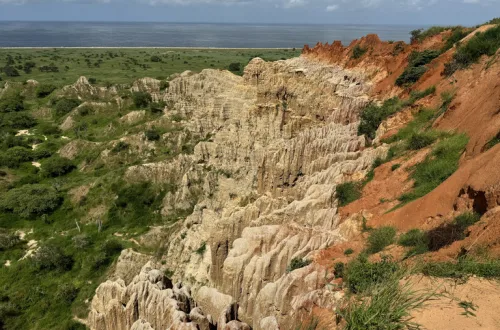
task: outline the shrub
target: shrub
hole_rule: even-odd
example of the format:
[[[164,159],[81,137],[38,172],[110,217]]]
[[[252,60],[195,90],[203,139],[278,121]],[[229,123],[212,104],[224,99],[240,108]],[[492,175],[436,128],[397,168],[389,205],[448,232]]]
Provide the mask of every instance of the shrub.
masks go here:
[[[146,92],[135,92],[133,93],[132,94],[132,99],[134,103],[135,106],[139,108],[145,108],[152,102],[152,98],[150,94]]]
[[[344,279],[350,292],[355,293],[362,293],[366,291],[374,285],[380,284],[392,277],[395,272],[399,270],[398,264],[387,258],[383,258],[381,262],[372,263],[367,260],[365,256],[360,255],[360,257],[348,263],[344,272]]]
[[[93,77],[90,77],[88,80],[89,83],[91,84],[95,84],[97,83],[97,79]]]
[[[129,149],[129,144],[123,141],[119,141],[112,149],[111,151],[114,153],[118,153]]]
[[[206,250],[206,242],[203,242],[199,248],[195,251],[198,255],[204,255],[204,254]]]
[[[20,76],[20,75],[17,69],[9,65],[6,65],[2,70],[5,74],[6,76],[11,77],[16,77]]]
[[[289,266],[287,268],[287,272],[291,272],[297,269],[302,268],[308,266],[311,262],[311,260],[305,259],[298,257],[294,257],[290,262]]]
[[[56,297],[58,302],[63,302],[67,304],[71,304],[76,298],[78,294],[79,290],[78,288],[71,284],[63,284],[59,286],[55,296]]]
[[[72,240],[74,247],[79,250],[88,248],[89,247],[92,245],[92,238],[89,236],[85,234],[81,234],[73,237]]]
[[[398,244],[402,246],[409,247],[410,248],[406,255],[407,258],[413,256],[425,253],[429,251],[429,239],[427,233],[421,230],[417,229],[413,229],[399,237]]]
[[[11,93],[8,95],[4,95],[0,100],[0,112],[16,112],[24,110],[24,98],[20,93],[16,92],[15,93]]]
[[[79,107],[78,108],[78,114],[83,117],[93,113],[94,111],[93,107],[91,105],[87,104],[86,104]]]
[[[104,254],[106,253],[100,252],[96,253],[95,253],[88,256],[86,261],[86,265],[90,270],[95,271],[100,269],[103,267],[108,265],[111,261],[111,259]]]
[[[408,148],[412,150],[418,150],[426,147],[432,144],[436,139],[436,135],[431,132],[424,132],[420,133],[416,133],[411,136],[408,142]]]
[[[43,98],[51,94],[56,88],[57,87],[52,84],[39,84],[36,88],[35,93],[38,98]]]
[[[38,248],[32,259],[36,267],[40,270],[53,270],[68,271],[72,268],[74,261],[72,257],[64,254],[61,248],[54,246],[49,245],[45,245]]]
[[[441,50],[442,54],[443,53],[450,49],[457,43],[467,36],[467,35],[471,32],[461,27],[457,27],[452,30],[452,34],[448,37],[445,44]]]
[[[15,168],[19,167],[21,163],[30,161],[33,159],[32,150],[20,146],[16,146],[7,150],[4,154],[0,156],[0,165],[6,166],[10,168]]]
[[[48,214],[55,210],[61,203],[62,199],[54,188],[48,185],[36,184],[28,184],[18,188],[12,189],[5,193],[2,200],[0,200],[0,209],[17,214],[24,218],[29,218],[35,216],[39,216],[43,214]]]
[[[48,158],[52,156],[52,152],[50,150],[38,148],[32,151],[32,156],[33,160],[38,160]]]
[[[61,117],[69,113],[70,112],[80,104],[80,100],[64,98],[57,101],[54,108],[56,116]]]
[[[114,239],[109,239],[111,240],[106,241],[102,247],[101,250],[105,255],[106,257],[111,258],[120,253],[123,249],[123,245],[118,241]]]
[[[414,103],[418,100],[423,98],[429,95],[435,94],[436,90],[436,88],[435,86],[431,86],[423,91],[417,91],[415,90],[410,92],[410,97],[408,101],[407,102],[408,105],[410,105]]]
[[[348,182],[341,184],[337,185],[336,190],[336,195],[340,206],[344,206],[360,198],[361,196],[361,188],[359,183],[353,182]]]
[[[345,265],[343,262],[336,262],[334,266],[334,275],[338,278],[342,278],[344,277]]]
[[[149,109],[152,113],[157,114],[161,113],[164,111],[166,104],[164,101],[159,101],[161,102],[155,102],[150,104]]]
[[[164,90],[169,88],[169,82],[164,80],[163,79],[160,83],[160,90]]]
[[[0,117],[0,126],[8,127],[15,129],[24,129],[34,127],[37,123],[35,118],[31,115],[27,113],[23,112],[13,112],[11,113],[6,113]]]
[[[228,67],[229,71],[235,72],[239,72],[241,69],[241,67],[240,63],[230,63]]]
[[[396,230],[392,227],[381,227],[371,231],[370,235],[368,238],[368,245],[367,252],[372,254],[377,253],[381,251],[386,247],[394,243],[395,238],[396,234]]]
[[[150,62],[160,62],[162,61],[160,57],[156,55],[152,55],[154,56],[151,56],[150,60],[152,61]]]
[[[393,164],[391,167],[391,171],[394,171],[400,168],[401,166],[401,164]]]
[[[367,51],[367,49],[365,48],[363,48],[359,45],[357,45],[353,48],[352,53],[352,58],[357,59],[361,58]]]
[[[0,251],[4,251],[10,249],[20,243],[20,239],[17,235],[8,233],[6,232],[0,232]]]
[[[47,177],[55,177],[62,176],[73,171],[76,167],[71,160],[57,156],[58,157],[53,157],[49,159],[43,163],[42,170],[43,174]]]
[[[39,125],[38,128],[41,134],[46,135],[60,135],[62,132],[60,128],[58,126],[47,123],[43,123]]]
[[[370,139],[374,139],[378,128],[384,119],[388,118],[391,115],[401,110],[403,106],[403,104],[397,97],[386,100],[380,107],[375,104],[370,104],[361,111],[360,120],[360,124],[358,128],[358,135],[364,135]]]
[[[453,59],[445,67],[443,74],[444,75],[448,76],[452,74],[457,70],[466,68],[470,65],[477,62],[483,55],[492,56],[496,53],[500,46],[500,24],[483,32],[478,32],[471,38],[468,41],[465,45],[460,45],[453,56]]]
[[[344,255],[348,256],[349,255],[353,254],[354,252],[355,251],[351,248],[349,248],[344,251]]]
[[[401,75],[397,78],[396,83],[397,86],[401,86],[410,85],[418,81],[423,74],[427,71],[427,69],[424,65],[419,67],[407,67]]]
[[[484,151],[488,150],[495,146],[496,144],[500,143],[500,132],[499,132],[490,140],[489,140],[483,148]]]
[[[157,130],[156,130],[153,128],[149,130],[148,129],[145,133],[145,137],[146,135],[147,140],[152,141],[158,141],[160,139],[160,135]]]

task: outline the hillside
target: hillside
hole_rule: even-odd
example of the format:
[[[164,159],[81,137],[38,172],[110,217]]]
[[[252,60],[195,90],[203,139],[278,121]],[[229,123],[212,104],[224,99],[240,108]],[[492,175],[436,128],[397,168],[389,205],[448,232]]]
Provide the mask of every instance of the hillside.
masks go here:
[[[10,329],[283,329],[405,329],[415,322],[427,329],[497,329],[500,323],[497,313],[500,270],[499,212],[500,72],[500,25],[489,24],[474,28],[435,28],[413,33],[412,43],[384,42],[373,34],[344,46],[339,43],[305,46],[300,56],[276,61],[252,58],[239,75],[225,70],[211,69],[136,80],[131,84],[97,84],[84,77],[67,86],[32,80],[22,83],[10,79],[0,91],[0,107],[2,138],[0,161],[0,238],[1,328]]]

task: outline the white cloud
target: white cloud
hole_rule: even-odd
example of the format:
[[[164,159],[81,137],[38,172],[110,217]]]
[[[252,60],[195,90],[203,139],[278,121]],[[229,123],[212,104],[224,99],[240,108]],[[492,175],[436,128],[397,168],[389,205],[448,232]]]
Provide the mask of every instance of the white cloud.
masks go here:
[[[333,5],[329,5],[326,7],[326,11],[329,12],[331,12],[337,10],[339,7],[339,5],[335,4]]]

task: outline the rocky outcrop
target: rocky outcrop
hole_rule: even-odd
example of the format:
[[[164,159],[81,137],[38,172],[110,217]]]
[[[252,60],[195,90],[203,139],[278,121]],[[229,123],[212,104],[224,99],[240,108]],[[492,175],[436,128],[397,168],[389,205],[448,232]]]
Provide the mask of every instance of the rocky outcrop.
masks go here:
[[[293,328],[300,314],[311,310],[315,306],[334,308],[342,296],[328,288],[333,279],[331,271],[317,264],[287,272],[292,257],[312,259],[316,251],[347,239],[356,232],[358,224],[351,222],[340,223],[335,195],[336,184],[360,177],[369,170],[375,158],[385,154],[386,148],[366,148],[364,138],[357,136],[359,110],[367,103],[372,84],[364,73],[347,70],[336,64],[329,65],[301,57],[293,59],[268,63],[259,58],[251,60],[242,78],[227,71],[205,70],[198,74],[185,73],[170,81],[168,90],[163,97],[168,109],[164,116],[182,118],[182,124],[191,136],[199,137],[193,155],[184,155],[168,161],[133,166],[128,169],[125,176],[128,181],[175,182],[178,190],[165,196],[163,214],[168,215],[174,205],[181,207],[194,202],[192,212],[165,243],[167,253],[164,258],[169,270],[174,271],[173,280],[189,284],[193,293],[191,300],[217,324],[218,329],[245,329],[243,322],[255,329]],[[142,319],[140,325],[160,329],[168,322],[172,325],[181,322],[164,309],[165,319],[159,320],[157,314],[144,310],[159,308],[133,294],[139,286],[148,288],[149,295],[157,296],[154,286],[135,279],[127,288],[119,281],[105,283],[98,289],[90,318],[94,325],[125,326]],[[122,306],[115,309],[111,298],[100,304],[103,296],[116,297],[113,290],[120,291]],[[137,305],[138,316],[132,319],[132,306]],[[178,307],[186,316],[192,311]],[[164,306],[163,298],[154,298]]]

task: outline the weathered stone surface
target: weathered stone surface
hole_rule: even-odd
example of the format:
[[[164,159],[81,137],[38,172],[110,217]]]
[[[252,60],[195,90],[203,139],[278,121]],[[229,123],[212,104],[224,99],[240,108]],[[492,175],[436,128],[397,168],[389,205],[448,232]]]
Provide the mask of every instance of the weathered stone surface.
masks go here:
[[[191,285],[195,304],[222,329],[227,326],[244,327],[243,322],[255,329],[293,328],[299,312],[310,310],[315,306],[334,308],[341,298],[338,293],[328,291],[327,284],[332,280],[331,271],[317,265],[312,265],[287,273],[287,267],[293,257],[313,258],[315,251],[346,240],[357,230],[350,223],[339,224],[335,191],[337,184],[362,177],[370,168],[375,158],[384,156],[388,148],[383,146],[376,149],[366,148],[364,138],[357,136],[359,110],[367,103],[371,84],[362,74],[300,57],[290,60],[267,63],[258,58],[250,61],[242,78],[227,71],[205,70],[198,74],[185,73],[171,80],[163,99],[167,104],[166,116],[183,117],[182,123],[191,136],[199,139],[192,155],[183,155],[169,161],[133,166],[126,171],[127,181],[175,182],[179,189],[165,197],[163,215],[192,206],[193,212],[169,239],[165,258],[169,270],[175,271],[173,279]],[[142,318],[156,328],[158,321],[151,312]],[[138,309],[152,306],[138,298]],[[103,310],[99,315],[111,314]]]

